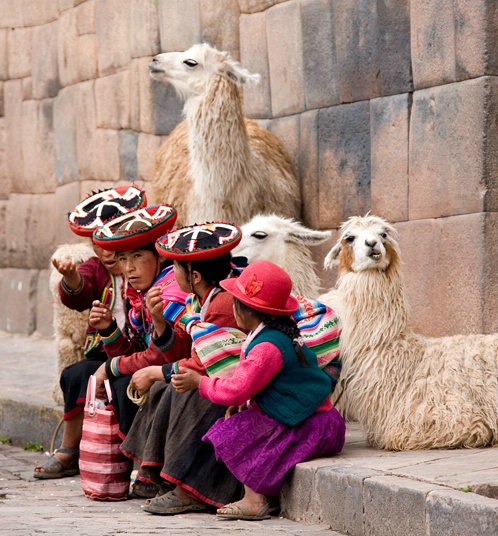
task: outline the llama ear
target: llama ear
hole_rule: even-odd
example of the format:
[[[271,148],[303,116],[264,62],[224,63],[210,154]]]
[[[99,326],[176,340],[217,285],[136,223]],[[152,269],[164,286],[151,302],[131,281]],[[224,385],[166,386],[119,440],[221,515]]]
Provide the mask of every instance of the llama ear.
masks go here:
[[[330,251],[327,255],[324,260],[324,268],[326,269],[330,269],[337,264],[338,264],[338,258],[340,253],[342,249],[342,245],[339,241]]]
[[[321,231],[309,229],[303,226],[298,230],[293,231],[288,234],[292,239],[291,241],[303,244],[310,246],[318,245],[324,242],[329,239],[332,235],[332,231]]]
[[[250,84],[256,84],[260,82],[260,74],[252,74],[247,70],[243,68],[235,61],[225,61],[223,62],[218,62],[215,66],[215,72],[218,74],[239,85]]]

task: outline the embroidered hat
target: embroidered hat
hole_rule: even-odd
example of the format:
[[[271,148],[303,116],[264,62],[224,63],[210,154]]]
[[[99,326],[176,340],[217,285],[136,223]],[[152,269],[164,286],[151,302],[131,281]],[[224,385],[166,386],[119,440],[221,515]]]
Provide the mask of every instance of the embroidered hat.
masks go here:
[[[291,279],[285,270],[271,262],[262,260],[251,262],[238,278],[231,278],[220,281],[220,286],[229,292],[241,302],[258,311],[278,316],[290,315],[299,308],[298,300],[291,295],[292,285]]]
[[[146,206],[146,196],[145,192],[135,185],[128,185],[96,191],[90,194],[74,208],[74,210],[68,214],[68,224],[71,229],[76,235],[90,237],[93,235],[94,230],[104,225],[117,216],[122,215],[142,207]]]
[[[154,243],[157,239],[171,229],[177,217],[177,212],[175,208],[169,205],[163,204],[144,207],[114,219],[105,225],[96,230],[93,234],[93,241],[99,246],[108,251],[123,251],[141,248],[146,245]]]
[[[158,240],[156,243],[156,249],[161,256],[174,260],[187,262],[201,260],[206,260],[220,257],[233,249],[240,241],[242,237],[242,231],[238,226],[224,222],[212,222],[203,224],[183,227],[172,231]]]

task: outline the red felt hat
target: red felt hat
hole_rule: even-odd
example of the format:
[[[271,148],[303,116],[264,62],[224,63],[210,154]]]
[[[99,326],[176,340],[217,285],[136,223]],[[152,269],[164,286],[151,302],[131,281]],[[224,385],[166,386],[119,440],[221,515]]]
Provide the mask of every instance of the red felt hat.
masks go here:
[[[160,255],[169,259],[186,262],[211,259],[219,257],[231,251],[240,241],[242,237],[242,231],[238,226],[224,222],[212,222],[204,224],[184,227],[171,231],[156,242],[156,249]]]
[[[82,236],[91,237],[96,229],[104,225],[116,217],[137,209],[146,206],[146,193],[134,184],[97,191],[90,194],[74,208],[74,210],[68,214],[68,224],[71,230],[77,235]]]
[[[242,303],[258,311],[269,314],[279,316],[289,315],[298,309],[299,305],[297,299],[291,295],[292,283],[290,276],[280,267],[268,261],[254,261],[247,266],[238,278],[231,278],[220,281],[220,286],[229,292]]]
[[[142,208],[114,219],[107,224],[95,231],[93,235],[93,241],[99,246],[108,251],[123,251],[135,249],[139,249],[145,245],[153,243],[172,228],[177,217],[177,212],[175,208],[169,205],[161,204]]]

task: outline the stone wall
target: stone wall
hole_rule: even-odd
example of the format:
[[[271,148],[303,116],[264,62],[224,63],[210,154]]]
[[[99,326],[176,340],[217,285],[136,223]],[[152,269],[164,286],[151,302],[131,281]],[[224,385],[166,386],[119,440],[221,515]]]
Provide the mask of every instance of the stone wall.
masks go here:
[[[304,223],[320,229],[336,229],[348,216],[370,212],[386,217],[398,227],[414,327],[429,335],[498,331],[498,277],[497,204],[498,8],[493,0],[283,0],[5,0],[0,3],[0,328],[10,332],[51,334],[52,329],[48,277],[49,258],[58,243],[75,240],[65,225],[65,213],[91,189],[135,180],[149,190],[155,151],[181,117],[181,105],[172,90],[149,79],[146,65],[155,53],[184,49],[201,40],[231,52],[248,70],[262,74],[261,85],[245,90],[246,115],[259,120],[278,136],[292,156],[302,185]],[[332,244],[327,243],[315,254],[319,265]],[[325,287],[333,283],[336,275],[320,272]]]

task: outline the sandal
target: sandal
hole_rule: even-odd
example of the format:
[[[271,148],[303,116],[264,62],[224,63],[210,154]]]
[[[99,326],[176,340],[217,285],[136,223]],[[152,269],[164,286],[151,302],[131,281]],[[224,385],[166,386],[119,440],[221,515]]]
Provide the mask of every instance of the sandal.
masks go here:
[[[131,497],[139,498],[143,498],[147,499],[156,497],[160,490],[159,486],[153,483],[147,483],[137,479],[132,483],[130,493]]]
[[[269,503],[265,504],[256,514],[250,514],[248,508],[239,502],[237,503],[230,503],[218,509],[216,514],[218,518],[234,520],[263,520],[270,519],[269,513],[271,508]]]
[[[79,458],[79,449],[77,449],[66,447],[62,447],[55,450],[50,458],[43,466],[39,466],[35,468],[33,477],[37,479],[54,479],[73,476],[79,473],[79,468],[78,464]],[[64,454],[69,454],[73,456],[73,458],[68,465],[65,465],[54,456],[57,452]]]
[[[157,496],[153,499],[149,499],[142,507],[145,512],[160,515],[172,515],[182,513],[207,510],[208,505],[196,499],[189,497],[182,499],[175,494],[174,491],[170,491],[162,496]]]

